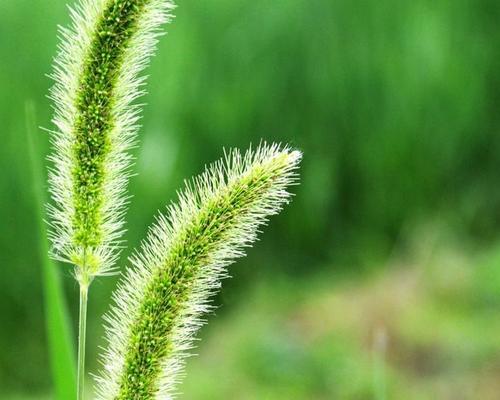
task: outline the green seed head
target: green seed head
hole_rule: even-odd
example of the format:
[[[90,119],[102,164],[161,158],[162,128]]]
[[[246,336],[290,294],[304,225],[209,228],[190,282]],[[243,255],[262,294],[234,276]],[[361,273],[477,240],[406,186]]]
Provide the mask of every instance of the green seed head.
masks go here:
[[[170,18],[172,3],[168,0],[81,0],[71,12],[73,23],[69,29],[61,29],[62,40],[53,75],[55,82],[51,95],[55,103],[55,113],[54,122],[57,129],[52,133],[53,153],[50,158],[53,164],[50,173],[50,185],[53,202],[49,207],[52,229],[53,255],[57,258],[75,265],[77,278],[82,282],[91,280],[94,276],[109,272],[117,257],[120,239],[123,229],[123,215],[127,200],[125,190],[130,173],[131,157],[128,151],[134,145],[140,110],[131,102],[142,94],[141,86],[143,79],[139,77],[154,49],[160,25]]]
[[[128,270],[114,298],[115,305],[106,318],[108,325],[107,335],[108,348],[103,358],[104,370],[98,382],[98,398],[102,400],[159,399],[172,398],[187,349],[191,348],[193,336],[202,323],[200,316],[210,309],[209,298],[220,286],[221,278],[226,276],[226,267],[243,254],[243,249],[255,240],[259,228],[270,215],[277,213],[290,198],[287,187],[296,181],[295,171],[301,158],[300,152],[273,145],[263,145],[255,151],[248,151],[244,156],[235,150],[228,153],[225,159],[214,164],[190,183],[179,195],[178,203],[169,206],[166,215],[160,215],[150,231],[140,250],[131,260],[133,267]]]

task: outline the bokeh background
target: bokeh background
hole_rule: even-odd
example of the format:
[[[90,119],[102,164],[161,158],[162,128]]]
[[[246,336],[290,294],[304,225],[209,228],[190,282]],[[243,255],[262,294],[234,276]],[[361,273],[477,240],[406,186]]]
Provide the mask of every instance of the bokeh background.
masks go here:
[[[247,146],[265,140],[289,143],[305,152],[300,183],[293,203],[267,227],[259,242],[231,270],[232,276],[214,302],[220,306],[202,331],[197,355],[188,361],[187,378],[181,387],[185,399],[499,399],[500,384],[500,3],[496,0],[365,0],[179,0],[175,18],[147,72],[150,76],[135,170],[130,189],[133,197],[128,215],[127,249],[119,263],[124,266],[132,248],[137,246],[156,212],[173,199],[182,181],[222,155],[222,148]],[[26,138],[26,103],[33,105],[36,126],[50,127],[51,108],[46,96],[51,83],[47,77],[57,45],[56,25],[69,23],[65,1],[0,0],[0,109],[1,131],[0,162],[0,399],[51,399],[50,369],[45,334],[38,222]],[[106,310],[116,278],[106,278],[93,285],[90,303],[88,362],[91,372],[98,368],[96,357],[102,336],[101,316]],[[74,328],[77,311],[77,291],[69,266],[59,266]],[[39,156],[48,153],[48,135],[37,129]]]

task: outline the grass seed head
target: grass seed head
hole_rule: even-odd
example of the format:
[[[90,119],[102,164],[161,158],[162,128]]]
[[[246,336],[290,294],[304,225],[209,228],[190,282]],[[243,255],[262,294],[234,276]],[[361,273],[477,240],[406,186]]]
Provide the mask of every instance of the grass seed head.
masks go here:
[[[226,276],[226,267],[237,258],[244,255],[243,249],[256,240],[259,226],[265,223],[270,215],[277,214],[292,196],[286,189],[297,181],[296,171],[302,154],[285,147],[265,144],[242,155],[237,149],[227,153],[225,159],[208,167],[204,173],[191,181],[179,195],[178,202],[169,206],[165,215],[160,215],[150,230],[141,248],[131,259],[132,267],[128,269],[114,297],[114,307],[106,317],[108,347],[102,358],[103,371],[98,381],[98,396],[99,400],[161,399],[172,398],[183,367],[184,359],[193,342],[193,336],[203,323],[200,316],[210,310],[209,298],[220,286],[222,278]]]
[[[70,27],[60,29],[61,41],[52,76],[56,83],[50,93],[55,105],[54,123],[56,127],[52,134],[53,154],[49,157],[52,163],[49,175],[52,203],[49,208],[53,257],[76,265],[76,277],[83,283],[88,283],[94,276],[109,273],[115,263],[124,226],[123,217],[127,201],[126,190],[132,159],[129,150],[135,145],[140,109],[132,102],[143,93],[144,78],[140,76],[154,50],[161,24],[169,20],[173,6],[169,0],[81,0],[71,11],[72,23]]]

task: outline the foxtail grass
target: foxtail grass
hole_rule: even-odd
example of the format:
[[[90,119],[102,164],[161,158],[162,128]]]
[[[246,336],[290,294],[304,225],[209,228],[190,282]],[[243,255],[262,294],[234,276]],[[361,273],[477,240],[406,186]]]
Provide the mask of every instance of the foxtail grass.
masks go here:
[[[144,78],[139,76],[153,52],[161,24],[169,19],[172,5],[168,0],[83,0],[71,11],[72,27],[59,29],[62,37],[53,75],[55,84],[50,94],[55,104],[54,124],[58,128],[52,133],[53,153],[50,158],[53,164],[49,178],[53,203],[49,208],[51,219],[51,236],[55,258],[75,265],[77,278],[82,285],[88,285],[95,276],[106,274],[113,270],[120,249],[119,245],[124,226],[123,217],[127,202],[126,187],[129,176],[132,159],[128,151],[135,145],[140,108],[131,103],[143,93]]]
[[[114,297],[114,305],[107,317],[107,349],[102,356],[103,370],[97,381],[97,395],[100,400],[156,400],[174,397],[188,350],[192,347],[194,335],[203,323],[201,316],[211,309],[210,298],[220,286],[228,265],[244,254],[244,248],[256,241],[258,229],[290,200],[289,186],[296,182],[301,153],[278,145],[263,145],[242,155],[237,149],[227,153],[224,159],[211,165],[199,176],[186,184],[176,203],[170,205],[165,213],[158,216],[141,247],[131,259],[132,266],[127,270]],[[155,48],[161,25],[170,19],[173,6],[170,0],[81,0],[71,11],[72,23],[69,28],[61,28],[61,42],[52,77],[56,81],[51,93],[55,109],[49,182],[52,201],[48,207],[52,258],[74,265],[74,276],[80,285],[80,317],[79,321],[77,399],[84,399],[86,321],[88,289],[95,277],[114,273],[122,242],[125,209],[128,202],[126,191],[132,160],[130,150],[135,144],[141,108],[133,102],[144,93],[145,78],[140,76]]]
[[[107,349],[102,358],[103,370],[98,380],[98,400],[147,400],[173,398],[187,352],[192,347],[194,334],[204,322],[200,317],[211,309],[209,300],[219,287],[226,274],[226,267],[244,254],[243,250],[256,240],[259,227],[264,224],[269,216],[277,213],[291,199],[287,188],[296,182],[296,172],[301,156],[299,152],[273,145],[264,145],[243,155],[236,150],[227,153],[225,159],[208,167],[205,172],[187,184],[178,197],[178,202],[169,206],[166,213],[158,216],[141,248],[131,259],[132,267],[128,269],[114,297],[114,305],[107,317]]]
[[[121,238],[124,228],[124,215],[127,202],[126,187],[129,179],[132,160],[129,150],[135,145],[140,109],[133,101],[143,94],[144,79],[140,74],[154,51],[161,24],[169,20],[172,4],[169,0],[82,0],[70,10],[72,21],[70,28],[60,28],[61,42],[52,77],[56,81],[50,95],[55,105],[54,123],[56,127],[52,132],[53,153],[50,157],[52,164],[49,175],[52,204],[48,207],[53,258],[75,265],[74,274],[80,285],[80,304],[78,398],[83,399],[84,359],[88,286],[96,276],[108,274],[114,270],[121,246]]]

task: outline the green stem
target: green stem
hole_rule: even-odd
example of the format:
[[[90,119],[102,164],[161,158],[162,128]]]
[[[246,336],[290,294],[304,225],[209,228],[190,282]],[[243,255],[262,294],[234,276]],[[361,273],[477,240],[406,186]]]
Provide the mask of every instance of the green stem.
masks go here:
[[[86,333],[87,310],[88,296],[88,285],[83,283],[80,287],[80,295],[79,318],[79,325],[78,348],[78,370],[77,374],[78,378],[77,383],[78,384],[77,391],[77,400],[84,400],[85,367],[85,355]]]

